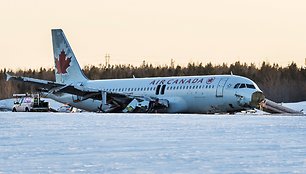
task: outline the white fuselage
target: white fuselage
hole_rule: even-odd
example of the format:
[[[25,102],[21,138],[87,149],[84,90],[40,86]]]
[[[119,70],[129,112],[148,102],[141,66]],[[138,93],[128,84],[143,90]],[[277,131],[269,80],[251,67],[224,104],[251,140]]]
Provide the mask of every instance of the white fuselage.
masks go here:
[[[129,94],[135,96],[140,96],[155,97],[161,99],[165,99],[169,101],[169,108],[167,108],[166,112],[173,113],[205,113],[228,112],[232,112],[244,110],[250,108],[250,103],[252,100],[252,95],[257,92],[261,92],[261,91],[254,82],[247,78],[234,75],[210,75],[208,76],[192,76],[170,77],[140,78],[121,79],[99,80],[89,80],[82,83],[82,86],[104,90],[108,93],[118,93]],[[60,102],[68,104],[75,107],[89,111],[98,111],[101,104],[101,100],[88,99],[80,102],[75,102],[78,98],[78,96],[69,94],[62,94],[60,95],[50,94],[47,96]]]

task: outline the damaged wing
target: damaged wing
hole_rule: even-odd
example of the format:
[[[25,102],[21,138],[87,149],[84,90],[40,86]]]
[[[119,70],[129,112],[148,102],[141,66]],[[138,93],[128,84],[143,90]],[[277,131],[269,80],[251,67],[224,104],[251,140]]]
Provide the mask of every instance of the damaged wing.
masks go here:
[[[33,84],[40,87],[50,89],[55,87],[64,86],[66,85],[64,84],[58,83],[51,81],[38,79],[26,77],[17,76],[13,76],[7,73],[6,74],[6,81],[7,81],[11,80],[24,82]]]
[[[84,97],[95,99],[101,99],[101,96],[95,96],[97,95],[101,95],[102,91],[94,88],[91,88],[85,87],[81,84],[67,84],[59,83],[51,81],[38,79],[26,77],[18,76],[13,76],[7,73],[6,72],[7,77],[6,79],[7,81],[11,80],[23,82],[28,83],[34,85],[38,87],[38,90],[50,93],[66,93],[79,96]]]

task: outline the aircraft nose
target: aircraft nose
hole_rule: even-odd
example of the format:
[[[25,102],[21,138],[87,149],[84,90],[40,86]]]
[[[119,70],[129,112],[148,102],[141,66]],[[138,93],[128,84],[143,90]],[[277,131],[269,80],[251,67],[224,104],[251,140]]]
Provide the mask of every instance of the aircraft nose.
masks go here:
[[[251,99],[250,106],[255,108],[259,108],[259,103],[263,101],[265,98],[264,94],[260,91],[257,91],[253,93],[251,97]]]

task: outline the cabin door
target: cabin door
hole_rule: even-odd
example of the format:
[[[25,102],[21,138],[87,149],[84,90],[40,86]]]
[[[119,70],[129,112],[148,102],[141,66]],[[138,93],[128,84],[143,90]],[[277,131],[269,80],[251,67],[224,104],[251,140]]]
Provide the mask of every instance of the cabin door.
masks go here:
[[[221,78],[217,86],[216,93],[216,97],[223,97],[223,93],[225,85],[228,79],[229,78]]]

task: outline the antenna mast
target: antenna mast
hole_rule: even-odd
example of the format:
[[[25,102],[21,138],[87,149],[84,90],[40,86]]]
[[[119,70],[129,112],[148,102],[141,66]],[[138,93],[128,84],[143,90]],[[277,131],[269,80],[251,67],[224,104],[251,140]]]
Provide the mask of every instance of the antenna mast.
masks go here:
[[[105,57],[105,66],[108,67],[110,66],[110,54],[106,54]]]

